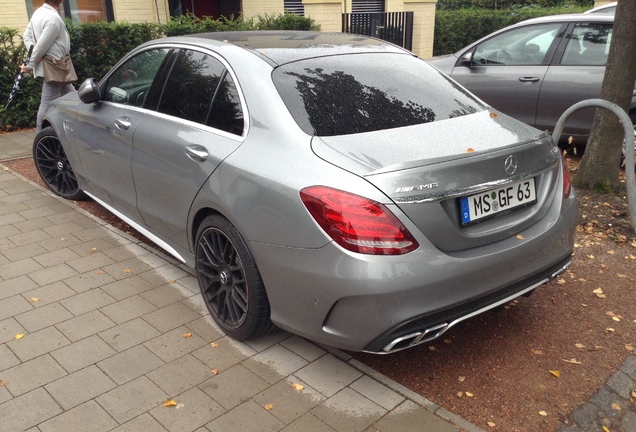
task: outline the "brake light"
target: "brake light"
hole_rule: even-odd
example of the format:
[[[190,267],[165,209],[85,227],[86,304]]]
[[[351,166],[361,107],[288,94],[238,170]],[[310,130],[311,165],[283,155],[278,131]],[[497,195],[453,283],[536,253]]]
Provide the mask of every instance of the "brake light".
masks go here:
[[[382,204],[366,198],[335,189],[323,186],[311,186],[303,189],[300,193],[301,199],[311,215],[326,233],[338,244],[348,250],[364,254],[383,255],[399,255],[408,253],[420,247],[417,242],[399,220]]]
[[[561,157],[563,172],[563,198],[566,199],[570,196],[572,188],[568,169],[567,167],[565,158],[562,155]]]

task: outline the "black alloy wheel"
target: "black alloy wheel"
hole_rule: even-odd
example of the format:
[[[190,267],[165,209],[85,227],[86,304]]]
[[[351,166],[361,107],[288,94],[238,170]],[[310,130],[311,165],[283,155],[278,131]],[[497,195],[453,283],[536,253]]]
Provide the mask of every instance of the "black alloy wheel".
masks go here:
[[[229,335],[238,340],[249,339],[271,331],[274,327],[270,320],[269,304],[263,283],[253,258],[238,231],[223,217],[216,215],[205,218],[198,231],[196,247],[196,270],[202,295],[208,309],[215,322]]]
[[[36,167],[41,177],[48,188],[56,194],[66,199],[75,200],[83,200],[87,198],[86,194],[80,189],[75,175],[60,141],[52,127],[47,127],[40,132],[36,137],[33,146],[33,156]]]

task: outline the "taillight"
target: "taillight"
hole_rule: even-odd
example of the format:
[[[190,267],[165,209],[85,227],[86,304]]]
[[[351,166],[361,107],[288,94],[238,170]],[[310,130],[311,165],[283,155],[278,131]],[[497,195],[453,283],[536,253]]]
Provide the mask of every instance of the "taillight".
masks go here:
[[[417,249],[419,245],[402,223],[381,203],[339,190],[323,186],[311,186],[303,189],[300,193],[301,199],[312,216],[325,232],[338,244],[348,250],[364,254],[385,255],[401,255]]]
[[[563,172],[563,198],[566,199],[570,196],[572,188],[568,169],[567,167],[565,158],[562,155],[561,157]]]

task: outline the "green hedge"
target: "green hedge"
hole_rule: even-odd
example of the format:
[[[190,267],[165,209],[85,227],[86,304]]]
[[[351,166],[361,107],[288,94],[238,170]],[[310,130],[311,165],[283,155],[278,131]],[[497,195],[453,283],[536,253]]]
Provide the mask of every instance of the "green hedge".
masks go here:
[[[571,6],[555,8],[525,8],[505,10],[478,9],[440,10],[436,11],[433,55],[435,56],[453,53],[473,42],[497,30],[527,19],[549,15],[582,12],[590,8],[582,6]]]
[[[269,16],[267,15],[249,20],[233,17],[216,20],[208,18],[200,19],[192,15],[181,16],[164,24],[146,23],[137,24],[100,22],[90,24],[74,25],[67,19],[67,25],[71,38],[71,54],[78,77],[78,83],[89,77],[100,78],[108,72],[118,60],[141,43],[161,37],[206,32],[248,30],[277,30],[281,29],[300,30],[318,30],[319,28],[312,19],[289,13]],[[19,70],[18,66],[27,53],[20,36],[15,29],[0,27],[0,131],[8,131],[35,126],[35,120],[41,92],[41,82],[30,77],[25,77],[22,81],[19,92],[6,110],[6,102],[16,76]]]

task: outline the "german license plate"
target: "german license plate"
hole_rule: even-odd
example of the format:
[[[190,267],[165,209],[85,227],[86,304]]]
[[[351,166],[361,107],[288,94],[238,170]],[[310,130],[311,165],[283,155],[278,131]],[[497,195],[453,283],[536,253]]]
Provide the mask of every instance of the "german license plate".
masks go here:
[[[461,220],[463,226],[482,219],[487,218],[512,209],[529,205],[536,201],[535,178],[525,180],[507,185],[496,189],[460,198]]]

